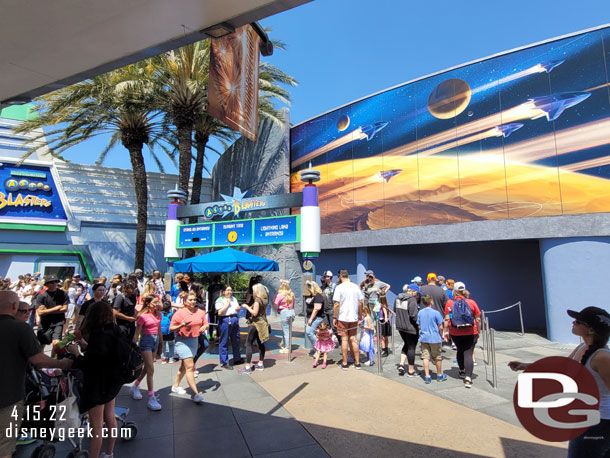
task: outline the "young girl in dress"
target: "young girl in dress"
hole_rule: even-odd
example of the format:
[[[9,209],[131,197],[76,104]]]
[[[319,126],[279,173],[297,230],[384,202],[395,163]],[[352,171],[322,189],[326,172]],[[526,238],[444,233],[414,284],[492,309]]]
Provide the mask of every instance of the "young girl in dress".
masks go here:
[[[334,349],[335,345],[332,339],[332,332],[328,325],[326,321],[322,321],[316,330],[316,335],[317,339],[314,345],[315,349],[317,350],[315,356],[315,361],[313,364],[313,368],[317,367],[319,360],[321,354],[323,354],[323,360],[322,369],[325,369],[327,366],[327,353]]]
[[[359,349],[367,354],[368,354],[368,360],[363,364],[370,366],[374,364],[374,354],[375,354],[373,338],[373,323],[371,315],[369,308],[365,305],[363,308],[364,315],[362,323],[362,331],[360,340],[359,345]]]

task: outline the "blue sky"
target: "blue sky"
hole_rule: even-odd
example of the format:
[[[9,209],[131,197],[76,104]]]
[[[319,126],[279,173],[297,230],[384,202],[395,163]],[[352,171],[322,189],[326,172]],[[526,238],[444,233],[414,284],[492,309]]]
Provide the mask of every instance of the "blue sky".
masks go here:
[[[508,2],[438,0],[424,2],[400,0],[316,0],[308,4],[260,21],[263,26],[272,28],[272,36],[287,43],[287,51],[278,51],[266,60],[296,78],[300,84],[292,89],[291,122],[296,124],[354,100],[422,76],[511,49],[604,24],[610,22],[610,6],[607,0],[588,0],[581,2],[570,0],[515,0]],[[101,138],[74,147],[65,153],[65,157],[75,162],[93,163],[106,141]],[[110,152],[104,165],[125,168],[130,167],[127,151],[119,146]],[[158,170],[145,152],[148,170]],[[175,173],[175,168],[166,160],[166,172]],[[217,156],[210,152],[210,166]]]

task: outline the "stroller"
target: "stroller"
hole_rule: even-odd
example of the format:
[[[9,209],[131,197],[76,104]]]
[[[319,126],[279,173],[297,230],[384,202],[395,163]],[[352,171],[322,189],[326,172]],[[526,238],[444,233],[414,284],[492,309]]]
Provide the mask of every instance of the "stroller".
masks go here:
[[[54,419],[61,414],[57,410],[57,404],[61,402],[73,394],[78,398],[78,389],[82,387],[82,373],[78,371],[70,371],[66,373],[53,370],[39,370],[33,367],[28,367],[26,374],[26,395],[24,403],[24,417],[20,430],[32,431],[33,439],[39,439],[43,442],[32,451],[31,458],[54,458],[56,450],[52,442],[56,442],[60,439],[54,433],[58,422]],[[82,440],[86,435],[86,431],[80,431],[88,428],[88,418],[86,414],[80,416],[79,433],[76,438],[72,437],[64,437],[72,446],[72,450],[67,454],[67,458],[88,458],[88,451],[82,449]],[[137,434],[137,427],[135,423],[127,421],[129,409],[117,407],[114,412],[122,440],[133,440]]]

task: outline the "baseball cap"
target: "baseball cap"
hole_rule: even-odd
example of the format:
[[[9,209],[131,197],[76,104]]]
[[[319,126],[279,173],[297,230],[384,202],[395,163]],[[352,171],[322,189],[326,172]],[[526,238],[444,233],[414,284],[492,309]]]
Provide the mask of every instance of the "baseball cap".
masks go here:
[[[415,291],[420,294],[421,294],[421,291],[419,285],[415,284],[417,283],[413,283],[408,286],[409,289]]]
[[[454,290],[458,291],[462,291],[466,289],[466,285],[462,282],[456,282],[454,285]]]
[[[136,268],[138,269],[135,269],[134,273],[143,273],[142,269]]]
[[[422,280],[423,279],[419,276],[415,276],[411,281],[412,283],[421,282]]]
[[[374,276],[374,272],[372,270],[369,270],[365,271],[365,276],[369,277],[370,276]]]
[[[331,277],[331,278],[333,277],[333,273],[329,270],[328,270],[324,272],[322,276],[325,277]]]
[[[610,314],[606,310],[596,307],[591,306],[585,308],[579,312],[571,310],[567,310],[567,314],[571,317],[588,325],[597,332],[610,328]]]
[[[45,277],[45,282],[44,284],[46,285],[50,283],[58,283],[59,281],[56,276],[52,275],[50,275]]]
[[[446,278],[444,276],[440,275],[438,277],[437,275],[437,280],[440,281],[446,281]]]
[[[427,275],[427,279],[428,281],[432,280],[436,280],[437,278],[436,274],[432,272]]]

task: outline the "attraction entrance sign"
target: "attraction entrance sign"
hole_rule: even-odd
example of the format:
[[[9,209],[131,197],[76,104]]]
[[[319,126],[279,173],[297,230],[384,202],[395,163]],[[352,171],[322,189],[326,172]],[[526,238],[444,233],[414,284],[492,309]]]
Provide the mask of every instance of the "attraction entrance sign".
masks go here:
[[[236,220],[207,223],[187,224],[179,226],[177,236],[177,249],[212,247],[243,246],[270,245],[296,243],[300,243],[300,215],[283,216],[242,220]]]
[[[172,201],[168,208],[168,219],[166,223],[165,244],[165,257],[170,263],[181,258],[181,250],[189,248],[206,248],[240,246],[274,245],[294,243],[301,243],[301,252],[304,259],[316,259],[320,252],[320,211],[318,205],[317,188],[314,183],[320,180],[320,172],[310,168],[301,172],[301,178],[306,184],[302,192],[269,196],[249,197],[238,188],[234,187],[232,196],[221,194],[225,201],[188,205],[184,205],[186,198],[185,192],[176,189],[168,192],[168,196]],[[292,215],[261,218],[212,221],[193,224],[181,224],[180,219],[195,217],[211,220],[226,217],[237,217],[242,213],[283,208],[299,207],[301,211],[299,215]]]

